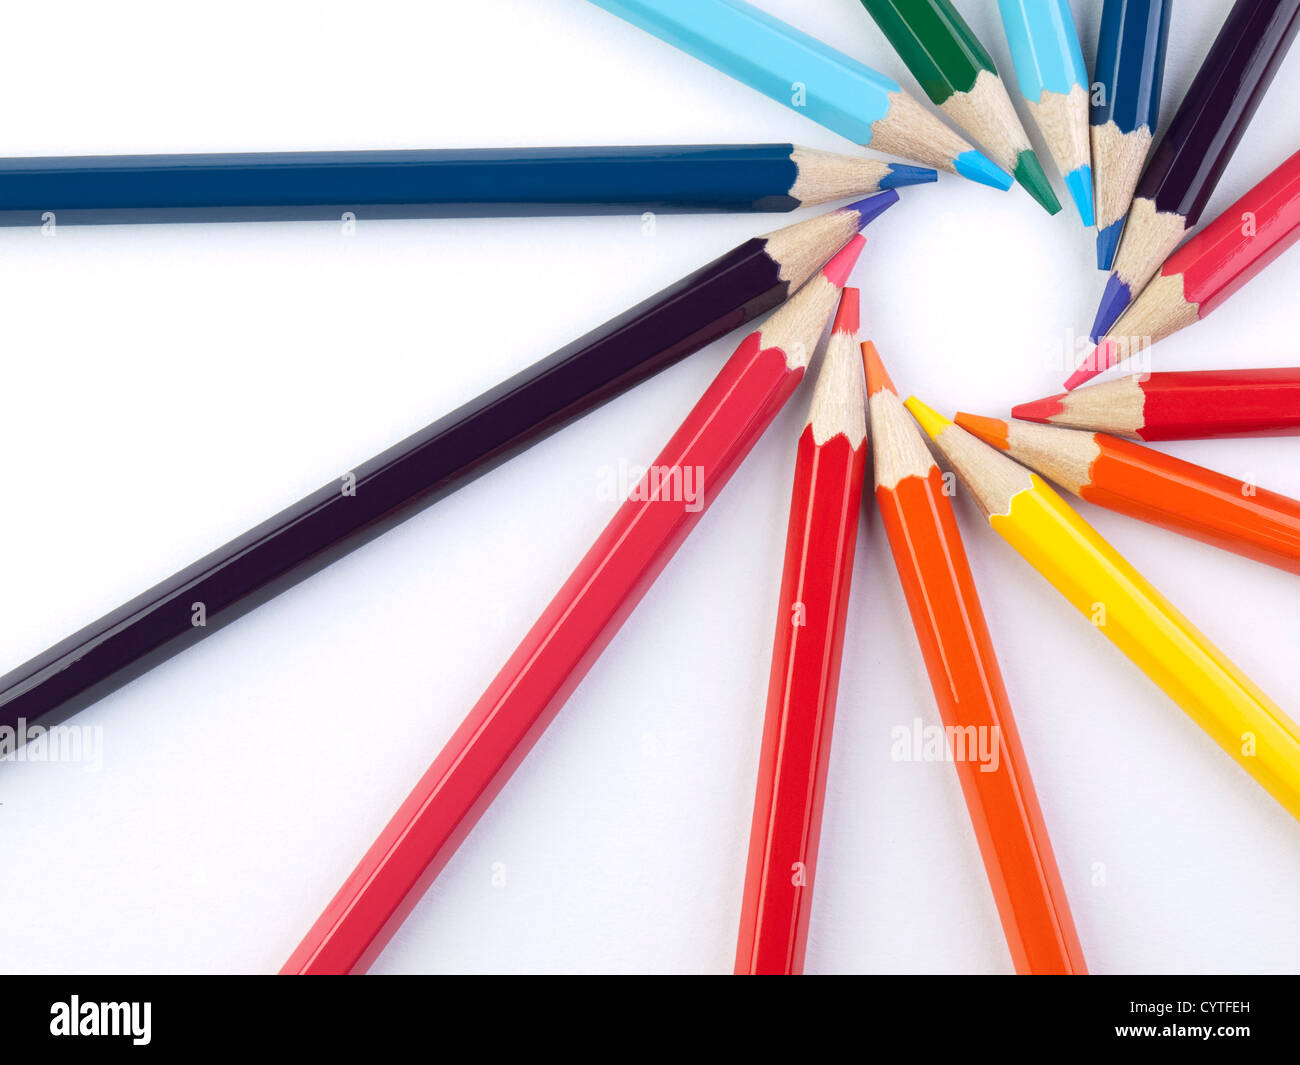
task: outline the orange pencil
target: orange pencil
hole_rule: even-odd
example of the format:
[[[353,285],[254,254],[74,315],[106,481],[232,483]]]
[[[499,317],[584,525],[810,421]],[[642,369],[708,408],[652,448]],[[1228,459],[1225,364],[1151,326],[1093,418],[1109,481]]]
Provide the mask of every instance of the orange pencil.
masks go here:
[[[1022,422],[1011,422],[962,413],[955,417],[958,425],[1081,498],[1098,505],[1288,571],[1300,574],[1300,501],[1162,453],[1144,445],[1104,434]]]
[[[966,555],[944,481],[920,433],[905,410],[871,342],[861,348],[866,372],[878,503],[940,712],[950,736],[958,775],[1015,968],[1018,974],[1086,974],[1086,965]],[[972,751],[996,752],[996,761],[976,759]],[[970,739],[985,729],[986,742]]]

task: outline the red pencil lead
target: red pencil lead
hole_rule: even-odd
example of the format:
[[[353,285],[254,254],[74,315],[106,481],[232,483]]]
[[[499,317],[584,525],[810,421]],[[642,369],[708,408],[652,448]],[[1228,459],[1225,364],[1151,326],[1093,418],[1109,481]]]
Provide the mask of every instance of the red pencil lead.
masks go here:
[[[845,287],[842,292],[838,310],[832,328],[832,333],[854,334],[858,332],[860,327],[860,290],[853,287]]]
[[[844,287],[857,261],[866,242],[866,238],[859,233],[852,238],[823,268],[822,273],[825,278],[838,289]]]
[[[1061,393],[1053,396],[1040,399],[1015,406],[1012,410],[1012,417],[1019,420],[1045,422],[1062,413],[1065,393]]]

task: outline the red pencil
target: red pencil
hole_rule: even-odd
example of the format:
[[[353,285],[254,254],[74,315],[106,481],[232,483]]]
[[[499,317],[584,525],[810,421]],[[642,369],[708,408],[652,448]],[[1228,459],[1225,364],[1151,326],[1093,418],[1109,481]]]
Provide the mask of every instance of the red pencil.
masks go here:
[[[1011,413],[1016,419],[1105,432],[1149,442],[1234,436],[1300,435],[1300,367],[1283,368],[1164,372],[1126,377],[1016,406]]]
[[[768,425],[796,389],[865,240],[858,234],[805,286],[741,344],[594,544],[281,970],[293,974],[333,974],[366,971],[604,649]]]
[[[859,292],[848,287],[844,293],[812,399],[809,417],[798,443],[784,563],[735,966],[736,974],[800,974],[803,967],[832,731],[866,457],[865,394],[854,342],[859,324]]]
[[[958,413],[954,419],[957,425],[1072,493],[1092,503],[1290,572],[1300,573],[1300,501],[1168,455],[1144,445],[1104,434]]]
[[[1164,266],[1097,344],[1096,350],[1064,385],[1067,391],[1206,316],[1300,239],[1300,152],[1296,153],[1170,256]]]
[[[861,345],[868,383],[877,500],[937,704],[952,741],[959,780],[1016,973],[1037,975],[1086,973],[1086,965],[1066,895],[950,499],[940,471],[899,398],[873,344]]]

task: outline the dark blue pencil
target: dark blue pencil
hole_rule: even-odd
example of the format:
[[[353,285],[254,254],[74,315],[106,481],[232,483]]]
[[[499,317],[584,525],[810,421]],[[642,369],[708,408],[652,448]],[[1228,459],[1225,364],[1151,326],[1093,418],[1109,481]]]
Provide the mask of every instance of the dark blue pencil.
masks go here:
[[[0,159],[0,225],[40,225],[52,214],[56,223],[303,220],[337,218],[349,210],[358,218],[481,217],[672,212],[778,212],[938,179],[934,170],[780,144],[309,152],[28,158]]]
[[[1168,32],[1173,0],[1105,0],[1094,72],[1091,111],[1091,145],[1097,219],[1097,268],[1110,271],[1129,208],[1158,124]]]

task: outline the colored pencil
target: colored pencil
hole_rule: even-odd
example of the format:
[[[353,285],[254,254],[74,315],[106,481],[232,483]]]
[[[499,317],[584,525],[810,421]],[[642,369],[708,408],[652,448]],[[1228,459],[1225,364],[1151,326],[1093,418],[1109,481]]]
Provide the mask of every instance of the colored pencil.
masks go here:
[[[284,974],[360,973],[370,965],[635,607],[771,421],[795,391],[864,242],[858,235],[761,327],[746,337],[580,563],[284,966]],[[695,491],[685,491],[686,477],[693,478]]]
[[[58,224],[327,219],[350,211],[358,218],[463,217],[598,214],[648,211],[781,211],[938,179],[935,171],[783,144],[578,147],[14,158],[0,160],[0,225],[41,225],[46,212],[53,212]]]
[[[999,189],[1008,189],[1013,179],[922,107],[893,80],[742,0],[591,0],[599,6],[856,143],[954,173]]]
[[[1300,819],[1300,728],[1036,474],[1029,471],[913,398],[907,405],[971,491],[992,527],[1146,674],[1291,814]]]
[[[602,403],[776,306],[809,278],[864,225],[897,200],[896,191],[887,192],[748,241],[383,452],[90,625],[0,678],[0,725],[14,726],[20,717],[32,723],[57,709],[67,714],[85,706],[217,630]],[[196,603],[205,604],[205,625],[193,624]]]
[[[1296,153],[1176,251],[1107,333],[1067,386],[1082,381],[1147,349],[1151,345],[1204,318],[1300,239],[1300,152]]]
[[[1010,422],[962,413],[956,416],[956,424],[1073,494],[1089,502],[1290,572],[1300,573],[1300,501],[1157,451],[1143,444],[1099,433],[1021,422]]]
[[[996,750],[996,764],[973,758],[969,739],[965,757],[955,759],[959,779],[1016,973],[1025,974],[1085,974],[1086,964],[954,512],[940,472],[914,423],[907,415],[872,343],[861,345],[867,377],[875,469],[875,495],[943,723],[957,737],[989,735],[987,750]]]
[[[1300,435],[1300,367],[1170,372],[1134,375],[1016,406],[1011,414],[1018,419],[1107,432],[1150,442],[1157,441],[1242,436]]]
[[[1098,269],[1111,270],[1126,215],[1158,127],[1172,0],[1104,0],[1094,73],[1091,109],[1091,148],[1098,232],[1097,241]]]
[[[981,146],[998,166],[1007,171],[1052,215],[1062,208],[1020,122],[991,56],[949,0],[862,0],[863,4],[930,99]]]
[[[1077,207],[1084,225],[1090,227],[1095,223],[1089,137],[1089,80],[1068,0],[998,0],[1020,90]]]
[[[866,461],[865,394],[856,352],[859,311],[859,291],[845,288],[812,400],[808,420],[798,440],[792,495],[734,971],[743,975],[802,974],[814,885],[824,796]]]
[[[1110,331],[1128,305],[1138,295],[1200,217],[1300,27],[1300,0],[1237,0],[1137,185],[1091,334],[1095,342]]]

